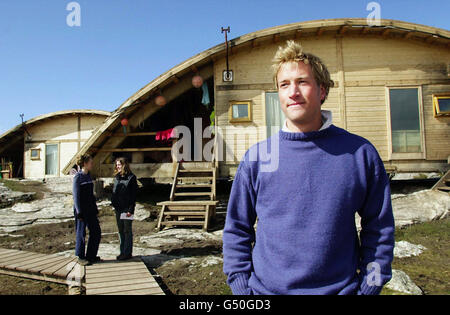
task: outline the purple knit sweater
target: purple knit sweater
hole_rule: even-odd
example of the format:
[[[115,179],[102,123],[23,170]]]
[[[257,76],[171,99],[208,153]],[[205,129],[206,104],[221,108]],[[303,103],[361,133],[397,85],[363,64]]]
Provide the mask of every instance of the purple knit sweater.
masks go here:
[[[290,133],[281,131],[272,137],[256,145],[248,151],[239,165],[234,181],[229,201],[223,239],[224,271],[228,278],[228,282],[234,294],[379,294],[383,286],[391,277],[391,263],[393,258],[394,236],[394,222],[391,203],[389,181],[382,162],[376,150],[371,143],[363,138],[332,125],[325,130],[303,133]],[[276,142],[279,149],[278,166],[274,171],[263,171],[264,160],[261,155],[252,155],[258,147],[268,151]],[[355,222],[356,211],[361,217],[362,229],[358,238]],[[258,218],[256,232],[253,225]]]

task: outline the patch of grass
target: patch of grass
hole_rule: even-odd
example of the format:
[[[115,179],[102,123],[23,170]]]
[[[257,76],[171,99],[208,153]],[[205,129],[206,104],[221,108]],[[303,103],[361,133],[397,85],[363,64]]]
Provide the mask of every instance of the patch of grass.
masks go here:
[[[46,187],[45,186],[43,182],[37,181],[24,181],[14,180],[0,179],[0,182],[4,184],[7,188],[13,191],[17,191],[26,193],[30,192],[34,192],[35,194],[33,199],[38,200],[39,200],[43,199],[44,195],[45,192],[49,192],[48,188]]]
[[[164,282],[173,294],[180,295],[231,295],[231,291],[226,282],[226,277],[222,270],[223,266],[224,265],[220,264],[204,267],[198,266],[190,267],[190,263],[183,261],[176,261],[172,264],[166,264],[163,266],[156,269],[157,273],[161,275]]]
[[[449,266],[450,256],[450,217],[445,218],[447,219],[420,224],[410,226],[396,231],[396,241],[404,240],[414,244],[420,244],[428,248],[422,254],[416,257],[402,258],[394,258],[392,267],[403,271],[427,294],[435,295],[450,294],[450,270]]]
[[[0,295],[67,295],[68,291],[67,286],[65,285],[41,281],[25,279],[11,276],[0,275]]]
[[[422,179],[426,179],[429,177],[425,174],[420,173],[420,174],[414,176],[413,179],[417,179],[415,180]]]

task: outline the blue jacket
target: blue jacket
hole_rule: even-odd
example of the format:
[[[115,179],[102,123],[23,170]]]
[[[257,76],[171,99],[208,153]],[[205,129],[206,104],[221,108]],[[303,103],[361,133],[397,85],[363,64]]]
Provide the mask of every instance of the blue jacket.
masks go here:
[[[92,216],[98,214],[98,209],[96,204],[96,200],[94,194],[94,184],[90,175],[91,174],[84,174],[81,170],[75,174],[73,181],[73,189],[74,209],[76,214],[78,218],[83,218],[87,216]]]

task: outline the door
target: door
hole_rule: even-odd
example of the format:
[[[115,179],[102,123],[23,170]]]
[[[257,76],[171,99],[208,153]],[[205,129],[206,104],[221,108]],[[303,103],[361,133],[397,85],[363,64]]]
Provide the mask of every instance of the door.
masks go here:
[[[284,124],[285,116],[281,109],[279,100],[278,96],[278,92],[265,92],[265,107],[266,118],[267,138],[269,138],[280,130]]]
[[[58,174],[58,159],[58,144],[47,144],[46,146],[45,167],[45,175],[57,176]]]

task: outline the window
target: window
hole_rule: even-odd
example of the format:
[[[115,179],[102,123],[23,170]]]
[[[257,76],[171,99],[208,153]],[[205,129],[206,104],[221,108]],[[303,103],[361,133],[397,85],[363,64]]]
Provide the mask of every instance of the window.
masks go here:
[[[232,101],[231,103],[230,101],[229,116],[229,121],[232,122],[249,122],[252,120],[251,111],[251,102],[249,101],[241,101],[243,102]]]
[[[447,94],[439,94],[433,95],[433,101],[434,115],[435,117],[444,116],[450,116],[450,93],[445,93]]]
[[[31,160],[40,160],[40,151],[42,150],[38,149],[31,149],[30,156]]]
[[[281,109],[278,94],[278,92],[265,92],[265,105],[266,119],[267,137],[271,137],[274,133],[279,131],[282,127],[284,123],[285,119],[285,115]]]
[[[47,144],[46,147],[45,158],[46,156],[45,165],[45,175],[51,175],[55,176],[58,175],[58,155],[59,157],[58,150],[58,144]]]
[[[391,120],[392,149],[392,153],[422,153],[422,144],[421,121],[420,113],[419,90],[418,88],[391,88],[389,92],[390,116]]]

